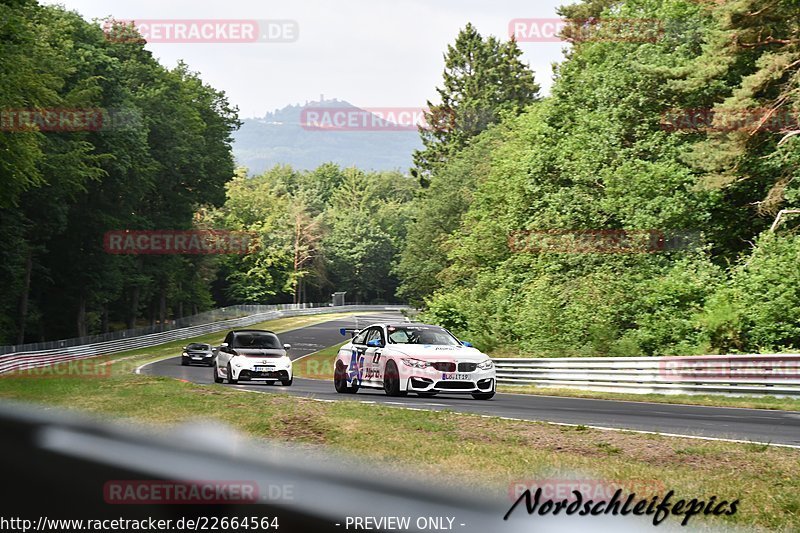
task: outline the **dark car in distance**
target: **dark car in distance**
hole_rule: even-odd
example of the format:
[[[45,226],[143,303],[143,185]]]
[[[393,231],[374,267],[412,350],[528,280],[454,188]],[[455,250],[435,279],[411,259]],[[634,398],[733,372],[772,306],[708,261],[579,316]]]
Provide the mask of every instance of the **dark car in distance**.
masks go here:
[[[211,344],[199,343],[192,343],[184,347],[181,364],[184,366],[188,366],[192,364],[201,364],[205,366],[213,366],[213,350]]]

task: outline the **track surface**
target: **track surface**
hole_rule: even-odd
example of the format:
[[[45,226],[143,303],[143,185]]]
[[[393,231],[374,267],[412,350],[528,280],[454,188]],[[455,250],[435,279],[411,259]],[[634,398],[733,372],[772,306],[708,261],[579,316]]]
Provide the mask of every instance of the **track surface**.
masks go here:
[[[498,394],[490,401],[474,401],[471,396],[441,395],[427,400],[411,395],[405,398],[388,398],[381,391],[361,390],[357,395],[344,397],[333,390],[333,382],[296,378],[292,387],[258,384],[222,385],[228,387],[264,392],[287,393],[327,400],[351,400],[431,410],[449,409],[453,411],[537,421],[543,421],[696,436],[763,442],[800,446],[800,412],[793,412],[664,404],[513,394]],[[402,321],[399,313],[360,314],[356,318],[334,320],[279,334],[281,341],[292,345],[291,358],[296,359],[346,340],[337,331],[342,327],[364,326],[382,320]],[[213,384],[211,367],[181,366],[179,356],[149,364],[141,369],[141,373],[177,378],[201,384]]]

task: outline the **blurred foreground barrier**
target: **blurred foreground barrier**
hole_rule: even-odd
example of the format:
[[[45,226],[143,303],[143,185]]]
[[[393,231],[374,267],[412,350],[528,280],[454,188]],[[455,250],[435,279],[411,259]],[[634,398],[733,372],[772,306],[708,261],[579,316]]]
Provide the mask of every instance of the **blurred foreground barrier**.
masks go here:
[[[249,326],[263,321],[286,317],[355,311],[388,311],[405,309],[403,306],[369,305],[354,305],[319,307],[309,307],[310,304],[289,304],[281,306],[270,306],[270,310],[236,318],[203,324],[161,332],[97,343],[39,351],[21,352],[0,355],[0,374],[14,370],[35,368],[67,361],[110,354],[140,348],[153,346],[176,340],[188,339],[211,333]]]
[[[629,393],[755,395],[791,396],[800,395],[800,354],[771,354],[767,355],[721,355],[678,357],[615,357],[593,358],[539,358],[535,359],[507,358],[495,359],[498,383],[505,384]]]

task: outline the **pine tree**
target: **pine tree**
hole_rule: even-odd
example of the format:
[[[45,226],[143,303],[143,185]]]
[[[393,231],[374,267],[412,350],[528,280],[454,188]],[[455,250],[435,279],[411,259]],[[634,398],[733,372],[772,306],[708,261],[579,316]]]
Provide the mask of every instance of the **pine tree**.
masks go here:
[[[539,87],[535,81],[533,72],[519,59],[522,53],[514,39],[504,43],[492,36],[484,39],[472,24],[468,24],[457,36],[454,45],[449,45],[445,57],[445,67],[442,86],[436,89],[442,102],[438,104],[427,103],[429,110],[426,114],[427,127],[419,128],[424,148],[414,153],[414,173],[424,186],[428,183],[430,174],[439,165],[447,161],[457,152],[465,147],[471,139],[483,131],[491,124],[498,122],[503,113],[519,114],[524,108],[538,99]]]

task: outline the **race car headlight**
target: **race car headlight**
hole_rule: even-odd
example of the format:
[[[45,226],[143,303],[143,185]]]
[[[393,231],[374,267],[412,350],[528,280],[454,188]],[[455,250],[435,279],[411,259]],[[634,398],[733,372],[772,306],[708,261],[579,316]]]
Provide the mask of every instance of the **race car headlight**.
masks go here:
[[[482,370],[488,370],[494,368],[494,364],[492,360],[488,359],[478,364],[477,363],[477,367]]]
[[[182,356],[186,357],[184,356],[188,356],[188,353],[187,352],[183,352],[182,355]]]
[[[407,366],[415,368],[425,368],[431,365],[429,362],[421,360],[409,358],[405,358],[401,361]]]

